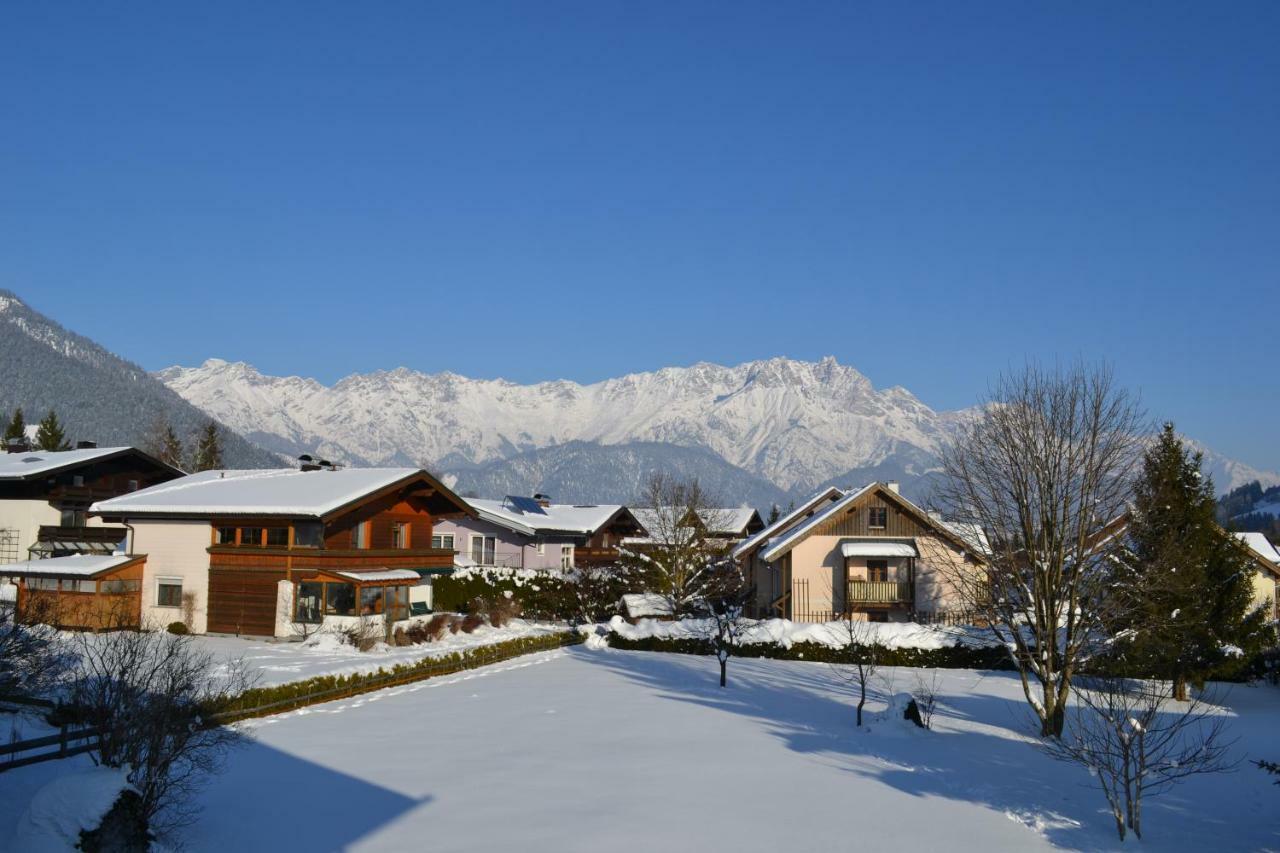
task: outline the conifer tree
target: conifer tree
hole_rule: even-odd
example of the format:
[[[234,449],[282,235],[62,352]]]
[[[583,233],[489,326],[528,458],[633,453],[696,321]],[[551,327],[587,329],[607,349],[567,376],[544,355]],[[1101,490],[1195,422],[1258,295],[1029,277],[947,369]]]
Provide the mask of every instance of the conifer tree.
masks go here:
[[[145,439],[143,449],[151,455],[163,462],[176,468],[183,469],[185,465],[185,456],[183,444],[166,417],[160,415],[155,420]]]
[[[26,439],[26,425],[23,411],[20,406],[14,412],[4,432],[4,440],[6,444],[13,438]]]
[[[781,510],[778,504],[774,503],[771,507],[768,517],[766,521],[766,525],[771,525],[778,520],[781,514]]]
[[[70,443],[66,441],[65,432],[54,411],[50,409],[47,414],[39,423],[35,441],[35,449],[45,451],[63,451],[71,449]]]
[[[197,436],[192,467],[193,471],[200,471],[220,469],[224,467],[222,455],[221,436],[218,426],[215,421],[209,421]]]
[[[1246,550],[1215,521],[1216,500],[1211,480],[1201,473],[1202,454],[1189,454],[1170,424],[1166,424],[1157,442],[1145,453],[1143,470],[1136,483],[1127,545],[1119,562],[1116,591],[1129,599],[1120,649],[1132,673],[1173,680],[1175,699],[1186,700],[1188,683],[1199,686],[1210,677],[1226,675],[1241,667],[1270,640],[1265,609],[1252,607],[1254,565]]]

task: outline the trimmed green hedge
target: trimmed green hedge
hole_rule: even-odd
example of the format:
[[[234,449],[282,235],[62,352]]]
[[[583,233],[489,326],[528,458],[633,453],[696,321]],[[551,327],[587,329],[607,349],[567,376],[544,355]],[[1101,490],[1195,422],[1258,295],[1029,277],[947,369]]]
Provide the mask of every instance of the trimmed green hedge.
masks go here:
[[[440,657],[434,657],[371,672],[319,676],[300,681],[248,690],[231,700],[205,709],[205,716],[220,724],[255,716],[279,713],[302,706],[335,700],[346,696],[483,666],[522,655],[581,643],[583,638],[574,631],[542,636],[518,638]]]
[[[472,601],[478,598],[493,600],[509,593],[523,606],[524,617],[541,620],[560,621],[568,620],[573,615],[576,604],[571,584],[563,579],[552,575],[546,575],[520,581],[494,573],[482,574],[478,572],[460,578],[450,575],[437,577],[432,583],[433,609],[438,612],[450,612],[467,613]]]
[[[1013,667],[1004,649],[993,647],[976,648],[957,646],[937,649],[896,649],[876,647],[877,665],[910,667],[1007,670]],[[836,649],[812,642],[798,642],[788,648],[775,644],[753,644],[740,646],[735,651],[735,656],[836,663],[850,663],[861,657],[865,658],[865,647],[853,646]],[[679,640],[650,638],[629,641],[611,632],[608,637],[610,646],[618,649],[700,655],[714,654],[710,641],[690,639]]]

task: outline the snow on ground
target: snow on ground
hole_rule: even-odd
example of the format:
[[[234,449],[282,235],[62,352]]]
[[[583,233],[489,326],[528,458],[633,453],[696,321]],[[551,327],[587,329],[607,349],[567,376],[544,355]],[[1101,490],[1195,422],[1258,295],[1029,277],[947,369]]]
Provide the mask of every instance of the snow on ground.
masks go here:
[[[254,739],[200,795],[205,814],[183,837],[189,850],[440,850],[444,851],[652,849],[656,850],[825,851],[836,849],[965,851],[1119,848],[1103,801],[1085,770],[1052,761],[1039,751],[1015,675],[958,670],[942,671],[941,704],[930,733],[888,720],[855,730],[850,692],[824,664],[755,659],[732,660],[729,689],[717,688],[713,658],[575,647],[320,705],[246,724]],[[1231,774],[1196,778],[1145,805],[1146,849],[1190,851],[1280,849],[1280,790],[1251,765]],[[1225,706],[1240,757],[1277,756],[1280,691],[1273,687],[1226,687]],[[33,792],[57,773],[77,770],[83,757],[0,773],[0,846]],[[884,696],[911,690],[915,670],[889,670],[867,717],[884,710]]]
[[[568,629],[558,624],[513,620],[502,629],[483,625],[470,634],[447,634],[438,641],[411,646],[399,647],[380,645],[369,652],[360,652],[331,633],[314,635],[305,642],[273,642],[226,637],[199,636],[194,638],[199,647],[226,661],[242,660],[258,678],[257,686],[270,686],[325,675],[375,672],[379,669],[414,663],[425,658],[439,657],[513,639],[549,635]]]
[[[94,767],[57,776],[37,790],[24,811],[18,818],[13,833],[13,849],[34,853],[62,853],[76,848],[82,831],[97,828],[125,789],[130,788],[125,770],[102,767]]]
[[[890,649],[939,649],[963,645],[978,647],[991,644],[990,632],[982,629],[925,625],[911,622],[897,623],[858,623],[859,639]],[[775,644],[788,649],[795,643],[812,642],[832,648],[842,648],[848,645],[850,637],[848,624],[839,621],[824,623],[793,622],[785,619],[771,619],[750,623],[742,638],[743,645]],[[715,633],[713,620],[699,619],[670,620],[638,619],[634,625],[628,623],[620,616],[614,616],[607,625],[609,631],[627,640],[636,640],[652,638],[676,640],[705,638]]]
[[[882,850],[965,850],[1114,849],[1119,847],[1103,800],[1085,770],[1052,761],[1039,751],[1015,675],[958,670],[942,671],[941,704],[930,733],[888,720],[855,730],[850,690],[823,664],[755,659],[732,660],[729,689],[717,688],[713,658],[575,647],[320,705],[246,724],[254,739],[200,795],[205,814],[184,836],[190,850],[531,850],[594,851],[613,849],[775,851]],[[1187,851],[1280,849],[1279,790],[1257,769],[1243,764],[1236,773],[1195,779],[1146,805],[1144,848]],[[1277,756],[1280,691],[1273,687],[1228,687],[1225,706],[1240,757]],[[25,800],[51,774],[48,764],[0,774],[0,827],[11,827]],[[915,670],[889,670],[867,717],[885,709],[884,696],[911,690]]]

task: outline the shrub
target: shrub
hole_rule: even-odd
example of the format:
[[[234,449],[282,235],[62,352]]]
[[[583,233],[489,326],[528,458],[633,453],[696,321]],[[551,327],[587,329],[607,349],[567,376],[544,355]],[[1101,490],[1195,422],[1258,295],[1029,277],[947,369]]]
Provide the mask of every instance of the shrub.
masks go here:
[[[460,625],[462,633],[470,634],[485,623],[485,617],[478,613],[467,613],[461,621]]]
[[[491,598],[476,598],[470,604],[468,609],[470,613],[481,615],[487,619],[490,625],[497,628],[503,627],[513,619],[522,615],[523,609],[521,602],[516,599],[513,594],[507,593],[498,595]]]
[[[137,851],[141,853],[151,849],[154,836],[149,832],[148,818],[142,797],[135,790],[125,789],[112,807],[103,818],[97,828],[81,831],[78,849],[87,853],[101,853],[123,851]]]
[[[437,613],[426,623],[425,630],[426,637],[430,641],[436,641],[442,638],[446,632],[451,630],[454,617],[452,613]]]
[[[180,621],[173,621],[167,627],[168,633],[178,635],[186,635],[190,633],[190,630],[184,622]]]

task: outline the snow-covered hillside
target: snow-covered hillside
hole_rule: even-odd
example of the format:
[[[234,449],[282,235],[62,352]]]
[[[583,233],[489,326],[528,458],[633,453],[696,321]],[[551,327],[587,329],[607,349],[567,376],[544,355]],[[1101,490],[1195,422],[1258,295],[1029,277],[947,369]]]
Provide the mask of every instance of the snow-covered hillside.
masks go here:
[[[739,491],[738,497],[763,504],[829,483],[850,486],[875,478],[903,480],[909,492],[936,469],[936,455],[950,428],[974,410],[937,413],[901,386],[877,390],[862,373],[829,357],[815,363],[776,357],[729,367],[706,363],[634,374],[585,385],[563,380],[525,386],[502,380],[477,380],[451,373],[426,374],[404,368],[351,376],[329,387],[310,378],[266,376],[248,364],[212,359],[195,368],[171,367],[156,375],[183,397],[264,447],[288,454],[317,451],[333,460],[354,465],[415,464],[431,466],[461,485],[487,494],[495,488],[522,490],[561,488],[556,496],[568,500],[627,500],[643,471],[626,469],[626,459],[655,463],[654,448],[664,445],[708,451],[712,456],[698,459],[696,473]],[[1254,469],[1206,450],[1206,467],[1221,492],[1256,478],[1265,485],[1280,483],[1280,475]],[[573,446],[576,468],[594,472],[590,484],[561,473],[565,446]],[[671,451],[668,462],[675,471],[689,463],[688,455]],[[708,461],[725,463],[717,471],[708,470]]]

